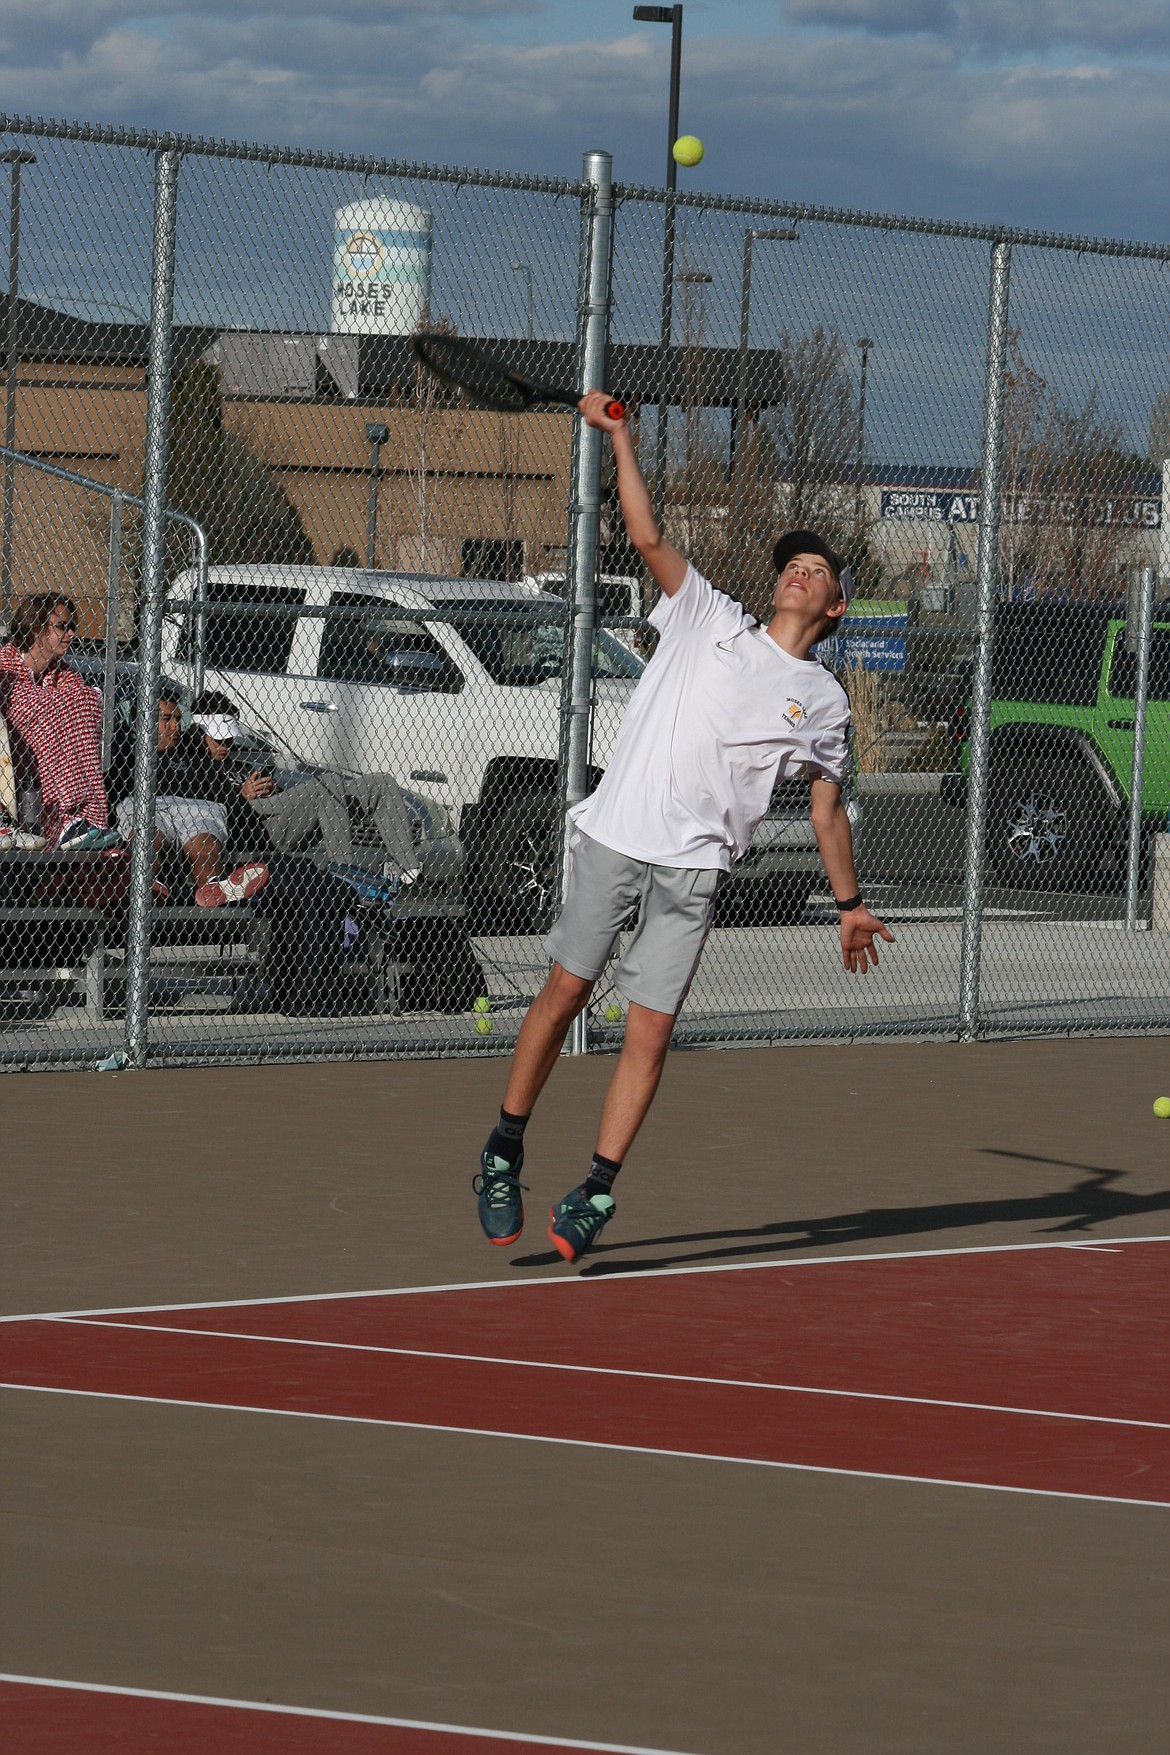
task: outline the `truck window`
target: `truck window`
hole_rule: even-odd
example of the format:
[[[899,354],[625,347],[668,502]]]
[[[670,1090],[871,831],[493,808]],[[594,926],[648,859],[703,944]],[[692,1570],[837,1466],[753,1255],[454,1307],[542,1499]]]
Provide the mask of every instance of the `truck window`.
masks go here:
[[[336,592],[325,616],[318,673],[324,679],[395,687],[416,692],[458,692],[464,684],[460,671],[422,623],[386,600],[352,592]]]
[[[564,664],[566,632],[562,619],[552,619],[549,606],[528,606],[521,602],[494,603],[485,599],[451,600],[444,606],[454,628],[478,658],[495,684],[514,687],[532,686],[561,675]],[[601,628],[595,636],[593,675],[604,678],[638,678],[645,667],[641,660]]]
[[[298,612],[305,602],[305,588],[220,580],[209,582],[204,637],[204,662],[208,669],[282,674],[286,670],[296,629]],[[188,608],[180,638],[178,656],[189,663],[195,657],[197,615],[194,602]]]
[[[1170,629],[1154,629],[1152,633],[1148,677],[1149,699],[1159,701],[1170,701]],[[1136,691],[1136,655],[1126,649],[1123,629],[1116,640],[1110,669],[1109,692],[1115,698],[1133,698]]]
[[[1088,706],[1096,703],[1108,615],[1104,611],[1078,605],[1005,603],[998,606],[992,670],[992,693],[997,699]]]

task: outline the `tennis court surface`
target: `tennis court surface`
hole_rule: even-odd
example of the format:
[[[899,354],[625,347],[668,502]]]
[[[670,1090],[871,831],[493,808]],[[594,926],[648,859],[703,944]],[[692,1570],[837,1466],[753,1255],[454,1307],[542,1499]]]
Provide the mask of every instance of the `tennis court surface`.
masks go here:
[[[8,1751],[288,1751],[420,1755],[565,1747],[727,1755],[759,1751],[1163,1750],[1170,1697],[1170,1130],[1149,1108],[1170,1082],[1168,1044],[1138,1040],[803,1048],[673,1055],[660,1099],[618,1187],[619,1213],[595,1254],[570,1271],[544,1242],[547,1205],[578,1173],[611,1061],[562,1065],[529,1132],[529,1226],[512,1249],[488,1250],[478,1235],[469,1178],[503,1078],[498,1060],[7,1079],[5,1312],[0,1339],[5,1476],[1,1709]]]

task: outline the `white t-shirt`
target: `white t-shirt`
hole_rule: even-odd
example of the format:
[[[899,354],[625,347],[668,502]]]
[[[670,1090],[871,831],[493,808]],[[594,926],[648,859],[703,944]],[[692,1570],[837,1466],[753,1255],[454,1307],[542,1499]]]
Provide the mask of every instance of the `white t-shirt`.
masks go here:
[[[661,596],[650,617],[660,633],[659,646],[631,698],[606,771],[595,792],[573,809],[573,821],[592,838],[615,851],[649,863],[697,869],[728,869],[747,849],[777,782],[804,764],[816,775],[841,784],[847,771],[850,710],[846,692],[818,660],[792,658],[735,601],[717,590],[691,566],[677,594]]]

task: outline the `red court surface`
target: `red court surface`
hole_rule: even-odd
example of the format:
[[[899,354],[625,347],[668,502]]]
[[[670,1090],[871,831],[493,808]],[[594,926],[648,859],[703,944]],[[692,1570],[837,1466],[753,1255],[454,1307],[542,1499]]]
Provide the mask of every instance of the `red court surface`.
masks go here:
[[[579,1280],[12,1321],[0,1329],[0,1376],[6,1386],[458,1431],[775,1465],[1160,1504],[1170,1503],[1170,1423],[1165,1366],[1170,1350],[1167,1242],[1144,1241],[814,1262],[739,1270]]]
[[[452,1727],[420,1726],[349,1715],[299,1712],[235,1702],[210,1702],[155,1695],[0,1680],[0,1713],[8,1755],[126,1755],[126,1751],[165,1751],[167,1755],[356,1755],[543,1755],[570,1748],[626,1755],[671,1755],[668,1751],[635,1750],[632,1746],[530,1738]]]
[[[901,1491],[1092,1501],[1149,1508],[1170,1504],[1170,1302],[1165,1295],[1170,1239],[1154,1239],[853,1258],[596,1278],[572,1278],[284,1300],[15,1318],[0,1324],[0,1388],[109,1408],[186,1407],[206,1419],[240,1412],[341,1431],[396,1429],[548,1450],[550,1445],[668,1459],[672,1467],[758,1472],[762,1467],[901,1483]],[[664,1755],[656,1744],[591,1741],[444,1722],[307,1708],[286,1693],[240,1699],[202,1690],[95,1683],[85,1671],[0,1678],[0,1706],[10,1755],[166,1751],[168,1755],[466,1755],[573,1748]]]

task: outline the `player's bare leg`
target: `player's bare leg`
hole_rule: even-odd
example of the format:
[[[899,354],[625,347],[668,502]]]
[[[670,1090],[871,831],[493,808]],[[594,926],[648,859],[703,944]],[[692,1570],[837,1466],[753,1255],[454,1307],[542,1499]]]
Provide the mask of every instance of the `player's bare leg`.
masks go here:
[[[657,1091],[674,1026],[675,1016],[630,1003],[623,1046],[606,1095],[597,1144],[587,1179],[551,1209],[548,1236],[561,1257],[575,1263],[596,1242],[615,1209],[611,1188],[626,1152],[635,1138]]]
[[[520,1236],[524,1219],[520,1173],[523,1163],[523,1134],[530,1113],[562,1049],[570,1024],[587,1003],[595,983],[571,974],[554,961],[548,980],[526,1013],[517,1040],[499,1123],[493,1130],[481,1154],[479,1172],[473,1181],[481,1226],[490,1243],[508,1245]]]
[[[675,1023],[675,1015],[653,1010],[630,1002],[623,1044],[606,1096],[597,1141],[597,1152],[614,1161],[621,1162],[632,1144],[657,1091]]]
[[[518,1034],[503,1105],[510,1113],[526,1116],[530,1114],[562,1050],[570,1025],[588,1002],[594,983],[572,974],[554,961],[548,980],[528,1010]]]

